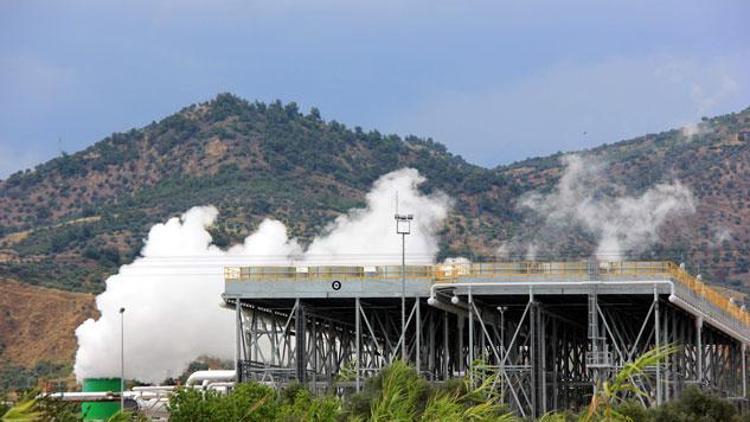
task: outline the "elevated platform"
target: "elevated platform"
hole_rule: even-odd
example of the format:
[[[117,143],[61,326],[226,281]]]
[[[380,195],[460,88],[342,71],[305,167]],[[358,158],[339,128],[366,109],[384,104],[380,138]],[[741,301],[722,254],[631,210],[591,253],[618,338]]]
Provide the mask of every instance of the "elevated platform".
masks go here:
[[[256,266],[225,268],[224,302],[237,311],[237,349],[239,378],[279,382],[299,381],[318,385],[338,382],[341,371],[354,371],[353,387],[359,389],[363,379],[394,359],[407,358],[429,379],[442,380],[467,374],[479,358],[502,377],[499,386],[508,404],[521,416],[538,416],[549,410],[584,406],[595,385],[652,347],[675,343],[680,351],[642,377],[632,381],[647,394],[636,398],[645,405],[658,404],[678,394],[686,385],[695,384],[722,395],[744,401],[747,396],[746,346],[750,341],[750,315],[730,299],[671,262],[515,262],[406,265],[404,285],[406,300],[402,302],[402,268],[398,266]]]
[[[586,295],[595,290],[601,295],[653,295],[654,291],[669,298],[687,311],[712,323],[745,343],[750,343],[750,314],[730,299],[673,263],[665,261],[615,262],[532,262],[466,263],[416,266],[411,264],[405,268],[405,293],[407,297],[429,298],[448,289],[458,295],[466,295],[470,289],[476,295],[527,295],[531,291],[536,295]],[[225,298],[274,299],[401,298],[401,266],[253,266],[248,267],[229,267],[225,269]]]

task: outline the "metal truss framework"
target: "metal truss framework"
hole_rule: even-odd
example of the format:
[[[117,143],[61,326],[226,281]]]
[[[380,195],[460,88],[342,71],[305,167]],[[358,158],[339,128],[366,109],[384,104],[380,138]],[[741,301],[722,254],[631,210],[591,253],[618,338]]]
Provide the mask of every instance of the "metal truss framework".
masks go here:
[[[434,381],[478,374],[474,369],[481,367],[481,373],[494,373],[497,378],[496,387],[513,410],[521,416],[537,417],[550,410],[579,408],[587,404],[598,383],[655,346],[674,345],[678,351],[645,374],[630,380],[647,395],[634,397],[646,406],[658,404],[677,396],[687,385],[694,384],[728,398],[745,401],[747,394],[747,358],[745,345],[712,325],[674,305],[654,287],[653,295],[601,294],[594,287],[585,294],[537,294],[530,287],[528,294],[473,293],[471,288],[460,294],[451,289],[440,290],[434,298],[412,297],[407,302],[407,331],[401,332],[401,301],[396,298],[319,298],[262,300],[228,298],[226,302],[236,310],[237,347],[237,367],[240,380],[255,380],[282,384],[295,380],[320,389],[332,385],[360,390],[365,379],[395,359],[401,359],[401,348],[406,348],[408,359],[423,376]]]

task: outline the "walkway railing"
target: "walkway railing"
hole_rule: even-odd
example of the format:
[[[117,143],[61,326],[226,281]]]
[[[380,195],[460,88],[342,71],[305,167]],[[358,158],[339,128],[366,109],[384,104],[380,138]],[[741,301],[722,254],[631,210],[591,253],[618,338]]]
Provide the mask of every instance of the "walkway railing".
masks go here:
[[[224,268],[225,280],[260,281],[283,280],[345,280],[374,278],[381,279],[401,279],[401,265],[391,265],[389,266],[267,266],[229,267]],[[405,270],[406,277],[410,279],[420,278],[433,279],[433,265],[406,265]]]
[[[588,277],[593,274],[607,276],[621,275],[634,277],[667,274],[668,263],[660,261],[618,261],[614,262],[574,261],[549,262],[527,261],[519,261],[517,262],[472,263],[438,264],[434,266],[435,279],[440,281],[457,279],[465,277],[474,278],[513,277]]]
[[[724,295],[714,288],[708,285],[699,279],[690,275],[684,270],[674,263],[668,262],[667,271],[673,280],[688,288],[699,297],[704,299],[719,309],[747,325],[750,325],[750,314]]]

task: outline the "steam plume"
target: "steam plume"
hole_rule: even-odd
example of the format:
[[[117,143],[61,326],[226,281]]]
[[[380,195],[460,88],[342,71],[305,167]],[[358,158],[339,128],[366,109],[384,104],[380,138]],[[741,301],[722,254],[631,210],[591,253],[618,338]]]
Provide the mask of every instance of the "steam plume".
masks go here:
[[[543,223],[542,233],[560,233],[582,228],[596,239],[597,245],[595,255],[601,259],[620,260],[625,252],[643,251],[658,241],[660,227],[670,218],[695,212],[694,198],[690,190],[678,181],[657,184],[638,196],[629,196],[620,193],[625,189],[608,181],[603,174],[605,166],[591,159],[585,159],[577,155],[569,155],[562,158],[566,168],[555,189],[549,195],[536,192],[525,195],[520,202],[521,207],[531,210],[541,218]],[[531,243],[529,249],[535,254],[539,244]]]
[[[350,210],[347,214],[340,216],[324,230],[323,234],[315,239],[307,250],[306,259],[312,263],[323,261],[330,263],[344,264],[352,261],[365,264],[400,263],[401,238],[395,234],[394,205],[394,193],[398,192],[399,209],[401,213],[412,213],[416,215],[411,225],[411,233],[408,237],[407,261],[411,264],[432,263],[438,249],[438,240],[436,234],[447,214],[450,202],[449,198],[443,193],[437,193],[427,196],[420,193],[416,188],[426,180],[417,170],[406,168],[385,175],[375,182],[373,188],[366,196],[366,208]]]
[[[398,191],[401,211],[415,214],[412,233],[407,239],[408,262],[431,262],[437,248],[436,234],[451,205],[444,194],[422,195],[417,188],[425,179],[414,169],[403,169],[381,176],[367,196],[365,208],[353,210],[335,220],[309,247],[306,253],[295,239],[289,239],[286,228],[281,222],[269,219],[262,222],[256,232],[246,238],[243,243],[224,251],[214,245],[208,230],[219,214],[213,206],[194,207],[180,217],[152,227],[139,257],[106,281],[106,290],[95,299],[101,315],[97,320],[89,319],[77,328],[78,348],[74,369],[77,379],[93,377],[118,377],[120,372],[120,308],[125,307],[125,343],[126,377],[148,382],[159,382],[168,375],[181,373],[192,360],[201,355],[231,358],[234,352],[234,314],[219,307],[223,288],[223,267],[227,265],[321,263],[347,264],[400,262],[400,240],[395,231],[393,196]]]

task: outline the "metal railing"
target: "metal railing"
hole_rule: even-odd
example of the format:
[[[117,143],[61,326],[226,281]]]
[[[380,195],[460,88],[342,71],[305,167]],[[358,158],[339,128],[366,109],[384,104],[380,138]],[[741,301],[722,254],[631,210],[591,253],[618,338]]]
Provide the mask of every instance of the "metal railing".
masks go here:
[[[598,276],[623,276],[642,277],[668,274],[668,262],[658,261],[616,261],[612,262],[598,261],[566,261],[554,262],[520,261],[518,262],[475,263],[439,264],[434,266],[435,279],[441,281],[465,278],[522,277],[530,276],[535,277],[548,277],[553,278]]]
[[[704,299],[736,320],[740,321],[746,325],[750,325],[750,315],[744,310],[714,288],[708,285],[699,279],[690,275],[684,269],[671,262],[667,262],[667,271],[673,280],[679,283],[694,293],[699,297]]]
[[[585,362],[587,368],[609,368],[614,366],[613,352],[607,350],[605,351],[586,351],[585,356]]]
[[[390,265],[386,266],[263,266],[239,267],[225,267],[224,272],[225,280],[252,281],[295,280],[346,280],[371,278],[386,279],[400,279],[402,270],[400,265]],[[412,279],[418,278],[433,279],[433,265],[407,265],[404,270],[407,278]]]
[[[430,278],[437,281],[452,280],[463,278],[491,278],[496,277],[537,276],[586,276],[592,272],[591,263],[585,261],[549,262],[527,261],[476,263],[462,263],[427,265],[406,265],[405,270],[406,278]],[[385,266],[261,266],[227,267],[224,271],[225,280],[265,281],[270,280],[364,279],[369,278],[401,278],[401,265],[387,265]],[[597,262],[595,270],[599,275],[620,275],[641,276],[667,273],[667,262],[657,262],[644,261],[640,262]]]

